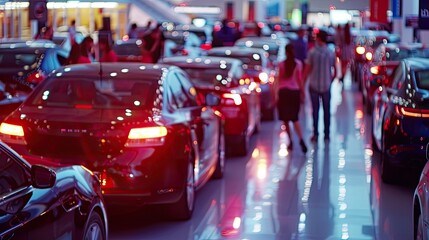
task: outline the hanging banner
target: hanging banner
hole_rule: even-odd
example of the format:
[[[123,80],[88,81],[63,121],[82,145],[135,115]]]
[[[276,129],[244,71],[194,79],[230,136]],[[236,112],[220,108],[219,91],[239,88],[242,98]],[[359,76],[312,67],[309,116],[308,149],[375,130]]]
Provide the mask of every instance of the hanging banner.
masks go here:
[[[392,18],[401,18],[402,16],[402,0],[392,0]]]
[[[376,22],[387,23],[388,23],[387,17],[387,13],[389,4],[389,0],[370,0],[370,14],[371,12],[370,21]]]
[[[419,0],[419,7],[418,24],[420,29],[429,29],[429,1],[427,0]]]

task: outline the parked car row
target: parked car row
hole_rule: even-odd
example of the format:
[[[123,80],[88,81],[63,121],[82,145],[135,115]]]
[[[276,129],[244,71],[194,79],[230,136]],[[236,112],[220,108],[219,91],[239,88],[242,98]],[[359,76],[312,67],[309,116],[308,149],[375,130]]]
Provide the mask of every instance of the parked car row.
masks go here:
[[[429,174],[429,83],[429,48],[421,43],[402,43],[397,36],[382,30],[361,30],[353,33],[355,47],[354,58],[351,63],[351,77],[361,91],[362,97],[366,112],[373,122],[371,132],[373,149],[380,152],[380,172],[383,182],[390,184],[400,184],[410,181],[417,184],[414,193],[414,199],[412,208],[413,216],[414,239],[429,239],[427,223],[429,222],[429,199],[427,186]]]
[[[256,37],[252,40],[257,48],[251,48],[246,45],[207,50],[204,54],[164,57],[159,64],[146,64],[141,62],[140,42],[136,40],[120,41],[114,48],[118,53],[120,63],[102,63],[80,64],[63,66],[62,49],[58,44],[45,40],[4,42],[0,43],[0,55],[4,54],[2,68],[1,91],[2,117],[0,125],[0,168],[2,172],[0,179],[0,208],[4,214],[0,226],[0,238],[8,239],[12,236],[25,239],[34,234],[50,240],[63,237],[75,239],[108,239],[107,209],[114,206],[161,204],[167,217],[182,220],[192,217],[195,201],[195,192],[212,179],[223,178],[227,154],[244,156],[250,152],[250,137],[259,131],[262,119],[273,120],[277,97],[278,80],[276,63],[284,45],[277,46],[277,40],[263,45]],[[172,36],[172,41],[188,39],[193,33]]]

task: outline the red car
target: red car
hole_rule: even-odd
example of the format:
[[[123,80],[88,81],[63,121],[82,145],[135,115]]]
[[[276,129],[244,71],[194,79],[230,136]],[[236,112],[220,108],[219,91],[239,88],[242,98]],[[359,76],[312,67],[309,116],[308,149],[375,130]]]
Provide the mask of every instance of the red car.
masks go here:
[[[198,91],[204,95],[210,92],[213,92],[221,96],[221,103],[217,107],[221,113],[225,116],[225,130],[227,151],[235,150],[238,155],[246,155],[249,149],[249,140],[251,135],[259,129],[261,118],[259,96],[256,90],[257,84],[250,78],[245,78],[245,72],[243,68],[243,62],[237,59],[205,56],[196,58],[184,57],[178,57],[164,58],[163,63],[175,65],[187,72]]]

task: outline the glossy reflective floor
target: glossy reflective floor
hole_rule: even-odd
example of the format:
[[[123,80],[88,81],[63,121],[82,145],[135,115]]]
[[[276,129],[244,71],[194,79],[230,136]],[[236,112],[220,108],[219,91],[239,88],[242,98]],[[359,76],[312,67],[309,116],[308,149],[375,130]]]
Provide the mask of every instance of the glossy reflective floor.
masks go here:
[[[174,239],[178,240],[213,239],[277,239],[396,239],[401,240],[412,239],[412,227],[411,214],[413,187],[408,185],[400,186],[384,185],[380,179],[378,165],[379,155],[371,150],[371,119],[364,114],[361,96],[356,87],[347,78],[342,92],[340,84],[335,80],[332,88],[331,131],[330,142],[323,142],[323,134],[316,144],[311,144],[309,140],[312,126],[311,107],[308,100],[301,112],[302,123],[309,149],[305,156],[299,148],[297,138],[292,139],[296,142],[293,150],[288,152],[286,148],[288,139],[279,121],[263,122],[262,131],[252,138],[252,152],[245,157],[227,158],[226,173],[222,180],[212,180],[197,193],[195,212],[191,220],[183,222],[173,222],[162,218],[157,207],[146,207],[137,211],[124,208],[122,214],[111,214],[109,218],[109,239]],[[319,130],[323,130],[323,125],[321,121]]]

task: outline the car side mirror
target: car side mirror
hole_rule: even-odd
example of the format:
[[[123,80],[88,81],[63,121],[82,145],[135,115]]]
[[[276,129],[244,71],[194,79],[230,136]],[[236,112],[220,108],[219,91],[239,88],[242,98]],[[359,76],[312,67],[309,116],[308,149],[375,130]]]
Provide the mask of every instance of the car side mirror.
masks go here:
[[[220,104],[220,100],[221,100],[219,96],[213,93],[207,93],[205,97],[205,101],[207,106],[218,106]]]
[[[31,168],[31,178],[33,187],[38,188],[49,188],[53,187],[56,181],[56,173],[51,169],[44,166],[38,165],[33,165]]]

